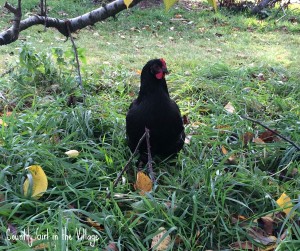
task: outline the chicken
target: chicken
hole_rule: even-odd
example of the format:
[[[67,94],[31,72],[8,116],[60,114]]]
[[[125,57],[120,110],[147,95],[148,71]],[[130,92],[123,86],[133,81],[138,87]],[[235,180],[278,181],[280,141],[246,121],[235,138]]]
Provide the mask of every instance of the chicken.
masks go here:
[[[145,127],[149,129],[150,138],[151,154],[166,157],[177,153],[183,148],[185,137],[184,128],[182,119],[178,105],[170,98],[165,78],[165,76],[168,72],[166,64],[163,59],[154,59],[147,62],[147,63],[143,68],[141,74],[141,83],[138,97],[130,105],[126,118],[126,129],[128,144],[132,152],[134,151],[140,139],[145,132]],[[139,146],[140,160],[145,163],[147,159],[147,149],[146,140]]]

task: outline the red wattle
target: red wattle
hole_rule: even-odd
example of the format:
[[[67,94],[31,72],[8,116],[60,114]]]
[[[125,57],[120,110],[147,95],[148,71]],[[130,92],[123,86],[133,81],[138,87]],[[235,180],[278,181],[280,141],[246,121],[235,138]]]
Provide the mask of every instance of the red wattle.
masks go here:
[[[164,74],[165,75],[162,71],[160,72],[155,75],[157,79],[161,79],[164,78]]]

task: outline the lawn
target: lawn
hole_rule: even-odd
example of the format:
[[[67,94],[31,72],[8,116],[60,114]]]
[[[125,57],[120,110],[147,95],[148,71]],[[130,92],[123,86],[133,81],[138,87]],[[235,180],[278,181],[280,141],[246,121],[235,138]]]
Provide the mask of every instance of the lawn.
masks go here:
[[[240,117],[244,115],[259,121],[300,146],[300,88],[299,84],[300,40],[300,13],[297,5],[293,5],[279,22],[274,22],[274,12],[265,20],[242,13],[236,13],[223,9],[215,14],[206,3],[188,11],[181,3],[166,13],[163,7],[134,8],[74,34],[76,44],[79,49],[84,91],[79,88],[71,42],[54,30],[38,26],[22,32],[19,41],[0,48],[0,104],[2,124],[0,128],[0,250],[108,250],[109,245],[114,250],[149,250],[153,239],[163,228],[166,232],[162,237],[171,236],[166,250],[300,250],[299,195],[300,178],[299,151],[289,143],[273,134],[264,139],[267,130],[258,124]],[[166,160],[155,159],[154,169],[157,180],[152,192],[142,195],[134,189],[135,177],[129,174],[114,188],[112,184],[132,154],[126,144],[125,118],[130,102],[138,95],[140,71],[145,63],[151,58],[164,58],[171,73],[167,79],[170,94],[189,121],[186,126],[187,142],[176,159]],[[24,197],[23,186],[30,165],[41,165],[48,179],[48,189],[40,199]],[[49,1],[49,16],[61,18],[74,17],[98,6],[87,1]],[[276,201],[284,192],[292,201],[292,212],[286,216]],[[0,8],[0,30],[8,26],[9,14]],[[25,1],[23,11],[25,16],[36,12],[33,1]],[[78,158],[70,158],[64,153],[69,150],[79,150]],[[236,109],[233,114],[223,108],[229,103]],[[26,240],[14,240],[11,236],[26,236]],[[272,224],[271,230],[266,227],[266,217]],[[135,171],[135,159],[130,168]],[[105,198],[110,190],[111,198]]]

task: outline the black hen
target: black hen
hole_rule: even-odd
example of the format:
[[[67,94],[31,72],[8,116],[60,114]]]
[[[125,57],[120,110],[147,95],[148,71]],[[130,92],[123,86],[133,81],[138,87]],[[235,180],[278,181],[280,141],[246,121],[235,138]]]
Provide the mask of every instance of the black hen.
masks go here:
[[[152,59],[143,68],[141,74],[141,83],[138,98],[133,101],[130,106],[126,118],[126,131],[128,140],[128,144],[132,152],[134,151],[140,139],[143,135],[145,131],[145,127],[149,128],[151,152],[154,155],[158,155],[165,157],[178,153],[183,147],[185,136],[183,123],[179,108],[175,102],[170,98],[165,78],[165,74],[168,73],[165,61],[162,59]],[[139,148],[140,160],[145,162],[147,154],[146,139]]]

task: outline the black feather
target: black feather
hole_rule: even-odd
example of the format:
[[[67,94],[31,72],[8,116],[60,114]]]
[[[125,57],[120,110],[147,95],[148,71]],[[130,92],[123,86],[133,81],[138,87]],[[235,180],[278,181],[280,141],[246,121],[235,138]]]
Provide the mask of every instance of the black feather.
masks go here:
[[[126,129],[128,144],[132,152],[135,150],[139,140],[145,132],[145,126],[150,130],[150,139],[151,153],[154,155],[159,155],[165,157],[178,153],[183,147],[185,136],[183,122],[178,105],[170,98],[166,82],[164,75],[167,71],[166,67],[161,59],[155,59],[149,61],[143,68],[141,75],[141,83],[138,98],[133,101],[130,106],[126,118]],[[147,151],[146,142],[144,141],[141,145],[139,151],[141,155],[145,154]],[[162,79],[158,79],[156,74],[161,74],[161,71],[163,71]]]

